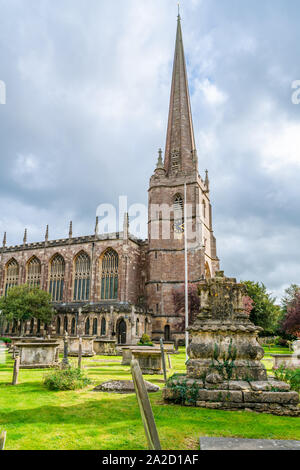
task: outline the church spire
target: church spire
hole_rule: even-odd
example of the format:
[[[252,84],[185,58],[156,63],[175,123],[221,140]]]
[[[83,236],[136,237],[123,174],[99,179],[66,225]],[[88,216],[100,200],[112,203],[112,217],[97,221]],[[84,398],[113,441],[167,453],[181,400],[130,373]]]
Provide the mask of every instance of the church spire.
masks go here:
[[[177,30],[172,82],[169,115],[165,155],[165,169],[168,174],[181,171],[190,172],[197,169],[197,159],[191,109],[187,74],[181,27],[181,17],[178,13],[177,26]]]

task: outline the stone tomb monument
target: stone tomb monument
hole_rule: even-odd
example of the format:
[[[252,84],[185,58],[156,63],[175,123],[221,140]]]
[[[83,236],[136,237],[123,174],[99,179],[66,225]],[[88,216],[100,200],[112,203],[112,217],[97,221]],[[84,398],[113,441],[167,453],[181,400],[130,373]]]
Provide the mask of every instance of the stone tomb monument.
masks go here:
[[[261,329],[253,324],[244,310],[243,298],[246,294],[245,285],[237,283],[235,279],[224,277],[224,272],[217,272],[215,278],[201,281],[199,285],[200,305],[200,311],[194,323],[189,327],[190,339],[188,350],[187,375],[170,378],[163,393],[166,401],[215,409],[236,410],[244,409],[281,415],[299,416],[300,412],[298,407],[299,397],[297,392],[291,392],[288,384],[268,378],[264,365],[260,362],[264,355],[264,351],[257,341],[257,336]]]
[[[19,352],[20,356],[20,369],[32,369],[51,368],[57,366],[59,362],[58,351],[59,343],[53,342],[41,341],[43,342],[30,342],[32,343],[24,342],[16,343],[15,345]]]

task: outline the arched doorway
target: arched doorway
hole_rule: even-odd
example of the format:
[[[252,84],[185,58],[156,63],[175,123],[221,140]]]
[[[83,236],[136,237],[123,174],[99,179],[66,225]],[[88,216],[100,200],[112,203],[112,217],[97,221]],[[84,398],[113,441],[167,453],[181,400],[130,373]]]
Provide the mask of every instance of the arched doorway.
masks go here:
[[[118,322],[117,329],[117,336],[118,344],[126,344],[127,336],[127,330],[126,323],[124,319],[122,319]]]
[[[170,341],[171,335],[170,330],[170,326],[168,325],[166,325],[164,329],[164,340],[166,341]]]

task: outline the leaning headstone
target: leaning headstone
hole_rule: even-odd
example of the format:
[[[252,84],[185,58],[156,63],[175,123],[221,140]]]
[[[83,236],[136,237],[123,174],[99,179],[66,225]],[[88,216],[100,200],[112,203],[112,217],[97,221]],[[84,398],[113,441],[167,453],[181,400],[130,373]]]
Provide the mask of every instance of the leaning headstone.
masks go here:
[[[172,365],[171,358],[170,354],[166,355],[168,356],[168,360],[169,368],[172,369]]]
[[[1,432],[0,437],[0,450],[4,450],[5,446],[6,436],[6,431],[2,431],[4,432]]]
[[[152,410],[149,398],[143,378],[142,373],[137,360],[133,360],[131,363],[131,371],[135,388],[137,398],[143,422],[149,450],[161,450],[161,446]]]
[[[162,363],[164,378],[165,383],[167,380],[167,374],[166,365],[164,349],[163,339],[161,337],[160,342],[160,344],[162,360]]]
[[[16,353],[15,362],[14,361],[13,378],[12,385],[16,385],[18,384],[18,380],[20,364],[20,357],[18,353]]]
[[[80,336],[79,338],[78,355],[78,368],[81,369],[82,357],[82,339]]]

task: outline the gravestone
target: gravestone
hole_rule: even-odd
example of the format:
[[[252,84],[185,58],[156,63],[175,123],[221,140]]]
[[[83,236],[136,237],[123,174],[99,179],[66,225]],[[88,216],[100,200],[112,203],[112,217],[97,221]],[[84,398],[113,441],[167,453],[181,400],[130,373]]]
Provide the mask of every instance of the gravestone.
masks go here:
[[[162,361],[162,365],[164,377],[164,381],[167,382],[167,376],[166,363],[165,358],[164,345],[162,337],[160,340],[160,345]]]
[[[12,385],[14,385],[14,386],[18,384],[18,380],[20,364],[20,357],[18,352],[17,351],[15,358],[14,364],[13,375]]]
[[[182,404],[191,405],[208,408],[230,410],[239,410],[244,409],[281,415],[300,416],[300,411],[298,407],[299,397],[298,392],[292,392],[288,384],[272,379],[268,379],[266,370],[261,360],[264,356],[264,350],[257,341],[257,336],[261,329],[253,324],[244,310],[243,297],[247,295],[245,285],[237,283],[235,279],[224,277],[223,272],[218,272],[215,278],[204,280],[199,282],[200,311],[195,321],[188,329],[191,341],[188,348],[189,359],[187,363],[187,376],[177,376],[169,380],[163,392],[164,400],[177,403],[183,388],[185,388],[185,397]]]
[[[54,342],[40,341],[42,342],[37,342],[29,343],[25,342],[20,343],[16,343],[16,347],[20,354],[20,369],[50,368],[58,365],[58,360],[57,353],[59,344]]]
[[[148,445],[149,450],[161,450],[161,446],[152,410],[148,395],[145,384],[143,378],[141,370],[137,361],[133,360],[131,363],[131,371],[135,388],[137,398],[143,423]]]

